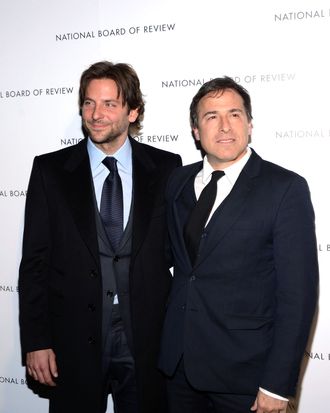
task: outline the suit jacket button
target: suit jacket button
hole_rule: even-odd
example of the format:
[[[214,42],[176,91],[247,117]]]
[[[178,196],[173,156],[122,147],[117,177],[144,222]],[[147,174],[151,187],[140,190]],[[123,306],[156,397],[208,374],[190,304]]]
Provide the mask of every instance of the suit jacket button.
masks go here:
[[[118,262],[120,258],[118,255],[115,255],[113,259],[115,262]]]
[[[108,290],[106,293],[106,295],[111,298],[112,298],[114,294],[113,291]]]
[[[93,344],[95,344],[95,338],[91,336],[91,337],[88,338],[88,343],[92,345]]]
[[[190,277],[190,281],[193,281],[197,278],[195,277],[197,276],[193,275]]]

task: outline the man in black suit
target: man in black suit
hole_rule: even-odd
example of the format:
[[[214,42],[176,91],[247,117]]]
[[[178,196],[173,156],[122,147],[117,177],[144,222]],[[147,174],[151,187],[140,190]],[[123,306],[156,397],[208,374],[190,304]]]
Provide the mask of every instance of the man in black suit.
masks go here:
[[[204,84],[193,99],[190,108],[190,119],[194,137],[206,154],[203,161],[177,169],[170,178],[166,197],[168,206],[168,223],[174,261],[174,276],[165,319],[160,360],[160,367],[168,377],[168,390],[171,413],[202,413],[207,412],[240,413],[252,411],[259,413],[285,413],[287,408],[288,397],[295,394],[301,360],[305,347],[316,304],[318,281],[318,269],[313,210],[306,180],[295,173],[263,160],[248,146],[252,129],[251,101],[246,90],[229,77],[214,79]]]
[[[165,219],[164,192],[168,177],[174,168],[182,164],[179,156],[139,143],[128,135],[139,133],[144,111],[144,104],[137,75],[129,65],[98,62],[86,70],[81,76],[79,96],[83,127],[87,138],[74,146],[35,158],[28,189],[22,259],[19,278],[21,341],[28,374],[39,383],[50,386],[50,412],[55,413],[96,413],[105,411],[108,392],[112,393],[115,413],[153,413],[166,411],[165,387],[161,373],[156,369],[160,334],[171,277],[167,263],[165,243],[167,238]]]

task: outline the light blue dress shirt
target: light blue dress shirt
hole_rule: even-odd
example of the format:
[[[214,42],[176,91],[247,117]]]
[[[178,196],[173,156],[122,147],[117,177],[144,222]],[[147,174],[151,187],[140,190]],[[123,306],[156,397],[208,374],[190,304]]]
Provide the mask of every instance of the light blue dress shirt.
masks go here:
[[[125,142],[118,151],[111,155],[117,159],[117,165],[119,174],[122,182],[123,194],[123,203],[124,207],[123,216],[123,222],[124,228],[126,227],[129,217],[132,199],[132,189],[133,185],[132,174],[132,150],[128,137]],[[87,146],[95,192],[98,207],[100,211],[100,205],[103,185],[105,180],[109,173],[108,169],[102,162],[107,155],[103,152],[88,138]]]

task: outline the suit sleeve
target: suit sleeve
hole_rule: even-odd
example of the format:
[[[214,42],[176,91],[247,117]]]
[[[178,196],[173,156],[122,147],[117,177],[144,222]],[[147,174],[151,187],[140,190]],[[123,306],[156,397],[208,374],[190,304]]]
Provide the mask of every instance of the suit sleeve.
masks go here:
[[[318,272],[317,251],[314,220],[314,213],[307,184],[303,178],[295,176],[283,197],[282,201],[279,207],[274,225],[273,240],[274,258],[276,273],[276,289],[275,293],[276,309],[273,342],[269,356],[266,363],[263,378],[259,386],[284,397],[295,394],[300,366],[307,341],[316,305],[318,288]]]
[[[50,238],[49,218],[45,183],[39,165],[38,158],[35,158],[28,187],[25,212],[25,224],[24,229],[22,258],[19,273],[19,313],[22,353],[41,349],[50,348],[51,344],[48,315],[48,261],[51,241]]]

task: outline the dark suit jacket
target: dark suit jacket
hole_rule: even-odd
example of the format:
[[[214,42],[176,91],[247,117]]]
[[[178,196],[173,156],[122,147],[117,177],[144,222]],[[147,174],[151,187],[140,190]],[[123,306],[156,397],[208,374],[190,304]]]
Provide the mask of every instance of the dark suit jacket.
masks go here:
[[[85,139],[77,145],[49,154],[35,157],[27,195],[23,251],[19,280],[21,339],[23,353],[50,347],[55,350],[59,372],[58,387],[50,389],[54,412],[99,412],[102,392],[101,355],[102,311],[102,290],[93,194],[93,185]],[[133,162],[134,205],[133,218],[132,251],[130,271],[130,297],[133,340],[139,395],[143,413],[161,411],[165,405],[162,378],[156,368],[160,334],[171,278],[166,260],[165,247],[166,232],[164,194],[168,176],[175,167],[182,165],[179,156],[137,142],[131,139]]]
[[[247,394],[256,394],[259,386],[283,396],[294,394],[300,365],[316,303],[318,280],[317,252],[314,225],[314,214],[306,181],[297,174],[265,161],[253,152],[229,195],[215,212],[205,231],[203,244],[196,262],[192,268],[183,238],[182,206],[180,202],[181,193],[188,180],[202,168],[201,162],[177,169],[170,180],[167,193],[169,230],[174,259],[174,278],[169,299],[163,334],[160,368],[171,377],[183,352],[186,373],[189,381],[196,388],[204,391]]]

